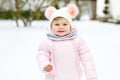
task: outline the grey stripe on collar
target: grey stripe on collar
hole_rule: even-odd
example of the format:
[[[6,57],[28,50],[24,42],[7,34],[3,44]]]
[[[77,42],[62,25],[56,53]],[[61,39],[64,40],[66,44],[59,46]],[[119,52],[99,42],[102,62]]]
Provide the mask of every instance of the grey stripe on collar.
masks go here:
[[[66,35],[61,37],[59,36],[57,36],[51,32],[47,34],[48,39],[55,40],[56,41],[67,40],[75,38],[77,35],[77,33],[76,29],[73,29],[70,33]]]

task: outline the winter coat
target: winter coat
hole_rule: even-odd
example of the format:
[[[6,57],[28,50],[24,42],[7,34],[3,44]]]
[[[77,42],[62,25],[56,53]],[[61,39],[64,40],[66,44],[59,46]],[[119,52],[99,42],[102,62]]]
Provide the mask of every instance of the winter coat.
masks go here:
[[[81,67],[80,62],[81,62],[85,73],[86,79],[87,80],[97,80],[96,72],[91,53],[83,39],[79,37],[76,37],[76,38],[68,40],[58,41],[51,40],[46,38],[47,39],[42,40],[39,47],[37,58],[41,71],[42,70],[44,69],[46,65],[51,64],[53,65],[53,69],[52,71],[47,73],[46,76],[46,80],[81,80],[81,79],[83,72],[82,68]]]

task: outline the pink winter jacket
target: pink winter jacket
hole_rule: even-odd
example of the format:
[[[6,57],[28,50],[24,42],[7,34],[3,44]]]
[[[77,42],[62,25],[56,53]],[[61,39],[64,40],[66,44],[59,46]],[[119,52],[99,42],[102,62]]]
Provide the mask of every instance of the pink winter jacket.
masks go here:
[[[93,61],[92,56],[87,46],[84,41],[80,37],[76,37],[76,38],[70,40],[60,41],[54,41],[49,39],[45,39],[41,41],[38,52],[37,59],[41,70],[43,70],[46,65],[51,64],[53,65],[53,70],[50,72],[46,74],[46,80],[81,80],[82,75],[82,71],[80,63],[81,61],[82,65],[83,69],[84,69],[86,80],[97,80],[96,70],[95,69]]]

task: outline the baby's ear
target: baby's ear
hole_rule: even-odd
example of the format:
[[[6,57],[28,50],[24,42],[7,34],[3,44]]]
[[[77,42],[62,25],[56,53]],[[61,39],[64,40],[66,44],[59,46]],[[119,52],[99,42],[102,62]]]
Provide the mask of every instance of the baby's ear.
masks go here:
[[[55,7],[52,6],[48,7],[45,11],[45,16],[48,20],[50,18],[52,14],[56,9]]]
[[[67,10],[70,14],[72,18],[75,18],[78,14],[79,13],[78,8],[75,4],[70,4],[67,6]]]

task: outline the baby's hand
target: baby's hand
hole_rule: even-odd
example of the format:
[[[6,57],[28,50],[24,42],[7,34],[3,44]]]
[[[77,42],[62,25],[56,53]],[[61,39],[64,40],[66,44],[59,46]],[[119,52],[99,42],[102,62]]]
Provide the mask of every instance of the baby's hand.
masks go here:
[[[53,66],[51,64],[47,65],[44,69],[45,71],[50,72],[52,70]]]

